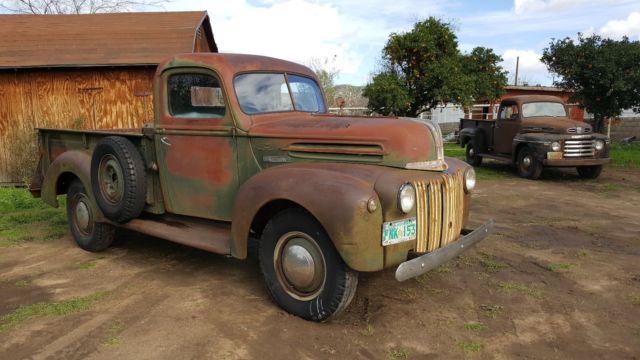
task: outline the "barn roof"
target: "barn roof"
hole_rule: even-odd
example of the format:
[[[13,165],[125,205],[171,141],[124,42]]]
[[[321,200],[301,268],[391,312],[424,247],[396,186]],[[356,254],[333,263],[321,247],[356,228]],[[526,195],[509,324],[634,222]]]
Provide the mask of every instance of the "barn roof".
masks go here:
[[[60,15],[0,15],[0,68],[69,67],[143,65],[156,65],[169,56],[176,53],[193,52],[199,37],[204,35],[213,51],[217,51],[207,11],[191,12],[108,13],[104,14]],[[205,34],[197,34],[201,30]]]

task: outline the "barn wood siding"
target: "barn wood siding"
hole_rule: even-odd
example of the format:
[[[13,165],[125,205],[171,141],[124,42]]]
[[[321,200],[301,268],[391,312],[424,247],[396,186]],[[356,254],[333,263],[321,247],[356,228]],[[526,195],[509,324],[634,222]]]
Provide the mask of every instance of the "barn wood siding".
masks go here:
[[[92,129],[130,128],[140,127],[146,122],[151,122],[153,102],[152,96],[135,96],[136,93],[151,93],[155,68],[105,68],[19,71],[0,72],[0,182],[11,182],[17,180],[7,178],[7,161],[11,155],[8,150],[11,142],[20,132],[29,131],[37,127]]]

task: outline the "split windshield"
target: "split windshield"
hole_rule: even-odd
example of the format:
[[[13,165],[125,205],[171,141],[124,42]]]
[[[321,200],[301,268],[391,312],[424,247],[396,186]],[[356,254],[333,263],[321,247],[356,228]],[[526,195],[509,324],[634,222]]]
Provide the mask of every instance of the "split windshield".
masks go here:
[[[566,117],[566,112],[563,104],[554,102],[534,102],[530,103],[526,103],[522,105],[522,114],[524,118],[531,117]]]
[[[247,114],[256,114],[274,112],[288,112],[292,111],[311,112],[318,112],[322,113],[326,111],[324,101],[319,87],[313,79],[295,75],[279,73],[249,73],[236,76],[234,80],[235,91],[242,110]]]

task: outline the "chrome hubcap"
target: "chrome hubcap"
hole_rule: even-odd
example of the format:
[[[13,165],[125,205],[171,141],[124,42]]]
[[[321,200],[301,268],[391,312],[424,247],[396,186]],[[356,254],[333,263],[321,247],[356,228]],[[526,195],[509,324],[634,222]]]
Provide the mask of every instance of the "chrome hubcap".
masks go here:
[[[89,229],[90,216],[88,206],[84,202],[80,201],[76,206],[75,211],[76,223],[79,229],[85,232]]]
[[[531,157],[529,156],[525,156],[522,161],[525,168],[529,168],[531,164]]]
[[[474,155],[474,150],[475,149],[471,148],[469,150],[469,157],[473,157]]]
[[[299,300],[307,300],[315,298],[322,289],[324,285],[326,274],[326,269],[325,260],[319,247],[313,238],[302,232],[291,232],[283,235],[278,241],[274,250],[274,265],[278,279],[284,290],[291,296]]]

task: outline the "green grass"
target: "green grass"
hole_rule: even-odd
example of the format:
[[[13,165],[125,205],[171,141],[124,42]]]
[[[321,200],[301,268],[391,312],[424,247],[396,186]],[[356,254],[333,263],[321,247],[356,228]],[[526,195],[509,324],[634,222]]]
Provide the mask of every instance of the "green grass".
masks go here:
[[[500,305],[489,305],[483,304],[481,305],[480,306],[481,310],[483,310],[485,315],[491,318],[495,319],[499,313],[501,313],[504,309],[504,307]]]
[[[512,176],[513,170],[507,165],[493,161],[489,162],[485,161],[480,167],[475,167],[476,177],[479,180],[493,180],[505,178]],[[465,160],[465,149],[456,144],[449,143],[444,145],[445,156],[453,157],[458,159]]]
[[[611,164],[618,167],[635,168],[640,168],[640,143],[636,142],[628,145],[617,143],[612,143],[610,149]]]
[[[368,324],[367,325],[361,332],[362,335],[367,336],[372,336],[375,332],[375,330],[373,326],[374,325]]]
[[[504,293],[509,294],[513,293],[517,293],[529,296],[538,299],[540,299],[544,296],[541,290],[535,287],[520,283],[512,282],[498,282],[497,285],[498,289]]]
[[[26,287],[29,283],[28,281],[24,280],[19,280],[14,283],[14,284],[16,287],[21,288]]]
[[[469,322],[471,323],[466,323],[464,324],[464,328],[469,331],[479,331],[484,330],[488,327],[482,323],[476,322]]]
[[[448,144],[444,144],[444,148],[445,156],[453,157],[458,159],[465,160],[466,155],[465,150],[466,149],[462,147],[458,144],[452,143],[446,143]]]
[[[482,344],[478,342],[472,341],[462,341],[464,342],[459,342],[458,345],[465,353],[466,354],[470,354],[479,352],[482,348]]]
[[[0,247],[8,247],[15,246],[27,241],[40,240],[48,240],[57,239],[63,236],[67,233],[67,224],[65,208],[66,204],[65,197],[60,198],[60,207],[56,209],[52,208],[41,200],[33,198],[27,189],[19,188],[0,188]]]
[[[399,349],[393,349],[389,351],[389,355],[388,353],[390,359],[405,359],[409,358],[409,353],[407,350]]]
[[[39,303],[21,306],[12,312],[0,317],[0,332],[6,331],[14,327],[23,322],[33,318],[49,316],[62,316],[77,312],[88,310],[94,306],[95,302],[104,296],[106,292],[99,292],[83,297],[78,297],[63,301],[54,303]]]
[[[552,263],[547,266],[547,269],[553,272],[559,272],[562,270],[567,270],[574,266],[573,264],[565,263]]]
[[[79,263],[78,262],[77,267],[81,269],[90,269],[95,268],[97,264],[97,260],[92,260],[94,261],[90,261]]]
[[[631,303],[636,306],[640,306],[640,293],[636,293],[629,296],[629,298]]]
[[[119,336],[122,331],[124,331],[125,327],[121,322],[117,321],[109,328],[107,338],[103,341],[103,345],[108,346],[117,346],[119,345],[121,341],[120,336]]]

